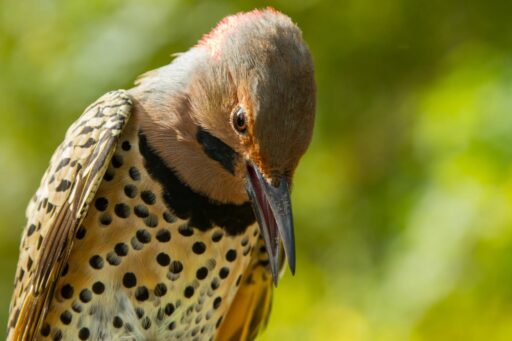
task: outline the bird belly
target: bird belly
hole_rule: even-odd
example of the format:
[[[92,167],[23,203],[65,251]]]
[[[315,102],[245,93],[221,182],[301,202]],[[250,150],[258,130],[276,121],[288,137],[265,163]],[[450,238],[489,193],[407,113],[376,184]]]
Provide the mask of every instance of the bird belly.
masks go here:
[[[85,218],[76,234],[68,261],[59,278],[46,317],[41,326],[40,338],[71,340],[161,340],[181,338],[203,340],[213,339],[235,295],[243,273],[250,263],[252,249],[259,237],[258,227],[253,223],[240,233],[233,235],[218,225],[200,229],[194,227],[190,220],[178,218],[168,207],[162,195],[163,189],[146,171],[137,149],[137,135],[129,129],[124,135]]]

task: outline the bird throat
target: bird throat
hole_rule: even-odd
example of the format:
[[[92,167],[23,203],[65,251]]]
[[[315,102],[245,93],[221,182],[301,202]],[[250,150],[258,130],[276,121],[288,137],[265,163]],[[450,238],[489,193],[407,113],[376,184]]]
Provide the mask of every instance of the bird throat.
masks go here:
[[[255,217],[250,202],[246,202],[240,205],[228,203],[221,203],[193,190],[184,182],[180,178],[171,165],[168,166],[160,156],[154,150],[149,143],[144,132],[139,131],[139,148],[144,160],[144,165],[151,178],[161,184],[163,190],[162,195],[165,202],[169,209],[173,211],[179,219],[189,220],[190,225],[203,231],[210,229],[216,226],[222,227],[228,235],[238,235],[244,233],[247,227],[255,223]],[[206,135],[201,138],[211,141],[205,145],[210,147],[213,142],[212,136],[208,137]],[[217,161],[222,163],[222,159]]]

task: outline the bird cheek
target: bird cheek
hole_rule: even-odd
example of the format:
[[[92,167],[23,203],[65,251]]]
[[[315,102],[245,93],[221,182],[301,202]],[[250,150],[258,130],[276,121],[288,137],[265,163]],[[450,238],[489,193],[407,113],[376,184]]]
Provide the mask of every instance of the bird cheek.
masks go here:
[[[258,144],[251,144],[247,150],[246,156],[246,160],[249,161],[257,167],[264,173],[262,174],[267,174],[264,160],[262,159]]]

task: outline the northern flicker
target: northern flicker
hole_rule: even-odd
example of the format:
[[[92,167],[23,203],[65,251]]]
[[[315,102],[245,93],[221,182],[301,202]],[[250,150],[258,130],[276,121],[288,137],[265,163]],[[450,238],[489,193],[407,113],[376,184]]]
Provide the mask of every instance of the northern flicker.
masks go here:
[[[246,340],[255,338],[269,317],[272,289],[286,258],[292,272],[296,269],[290,190],[293,173],[311,140],[315,113],[315,87],[312,59],[298,27],[286,16],[272,8],[228,16],[186,53],[181,54],[168,65],[143,75],[132,89],[109,92],[93,103],[69,129],[62,144],[58,147],[35,195],[27,208],[27,223],[22,239],[8,326],[8,340],[50,339],[56,340]]]

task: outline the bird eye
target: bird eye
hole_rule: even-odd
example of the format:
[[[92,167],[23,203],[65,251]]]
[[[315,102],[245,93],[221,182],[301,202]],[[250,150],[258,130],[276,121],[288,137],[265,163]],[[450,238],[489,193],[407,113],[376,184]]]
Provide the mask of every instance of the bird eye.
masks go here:
[[[235,129],[237,131],[242,134],[245,134],[247,129],[247,119],[246,114],[243,108],[239,107],[234,111],[232,118],[232,122]]]

